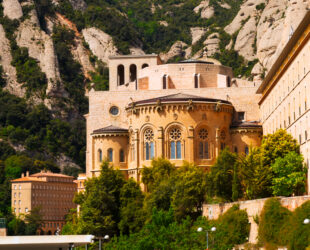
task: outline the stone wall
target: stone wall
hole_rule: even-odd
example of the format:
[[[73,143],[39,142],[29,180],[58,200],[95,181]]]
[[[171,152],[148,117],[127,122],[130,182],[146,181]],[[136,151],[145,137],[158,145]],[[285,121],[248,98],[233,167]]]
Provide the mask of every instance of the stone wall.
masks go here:
[[[259,216],[262,210],[265,203],[268,198],[264,199],[260,199],[237,202],[230,203],[212,204],[205,204],[203,207],[203,216],[205,216],[209,219],[216,219],[234,205],[239,203],[240,209],[244,209],[247,211],[249,219],[251,226],[249,238],[249,243],[256,243],[258,234],[258,226],[253,219],[258,215]],[[296,197],[279,197],[281,204],[285,207],[292,211],[306,202],[310,200],[310,196],[300,196]]]

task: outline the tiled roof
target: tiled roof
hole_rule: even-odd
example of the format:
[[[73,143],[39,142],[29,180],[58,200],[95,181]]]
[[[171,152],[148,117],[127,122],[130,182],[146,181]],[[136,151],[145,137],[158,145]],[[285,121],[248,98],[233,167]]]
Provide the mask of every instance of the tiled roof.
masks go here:
[[[178,94],[174,94],[160,97],[138,101],[134,103],[136,105],[147,104],[156,103],[159,101],[162,103],[184,102],[191,100],[194,102],[208,102],[215,103],[232,104],[228,101],[219,99],[208,98],[192,95],[180,93],[176,93]],[[129,104],[129,108],[132,105],[132,104]]]
[[[111,125],[110,126],[99,129],[93,131],[93,134],[112,133],[128,133],[128,129],[126,129],[118,127]]]
[[[45,180],[40,179],[36,177],[24,177],[16,179],[15,179],[10,182],[27,182],[32,181],[41,182],[45,182]]]
[[[73,179],[74,177],[62,174],[49,172],[41,172],[34,174],[30,175],[30,177],[58,177],[67,178],[71,178]]]

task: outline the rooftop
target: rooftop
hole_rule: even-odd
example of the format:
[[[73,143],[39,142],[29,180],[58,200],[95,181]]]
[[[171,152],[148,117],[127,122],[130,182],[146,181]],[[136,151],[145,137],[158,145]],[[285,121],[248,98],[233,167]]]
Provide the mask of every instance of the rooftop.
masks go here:
[[[232,105],[229,101],[218,99],[200,97],[198,96],[180,93],[176,93],[178,94],[175,94],[159,97],[134,102],[134,105],[138,105],[155,104],[159,102],[162,103],[176,103],[192,101],[194,103],[216,103],[227,104]],[[132,106],[132,102],[129,106],[130,107]]]
[[[92,134],[96,134],[113,133],[128,133],[128,129],[123,129],[125,128],[118,127],[111,125],[100,129],[94,130]]]
[[[109,56],[110,61],[112,59],[119,59],[134,58],[143,58],[158,57],[158,55],[156,54],[147,54],[143,55],[123,55]]]
[[[258,121],[244,121],[240,122],[234,122],[231,126],[231,128],[261,128],[262,126],[260,122]]]

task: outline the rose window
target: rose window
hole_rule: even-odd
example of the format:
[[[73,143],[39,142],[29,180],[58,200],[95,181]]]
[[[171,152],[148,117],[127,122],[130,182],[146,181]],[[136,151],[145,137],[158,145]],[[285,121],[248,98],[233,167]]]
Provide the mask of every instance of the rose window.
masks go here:
[[[181,138],[181,130],[177,128],[175,128],[171,130],[169,134],[170,140],[180,140]]]
[[[205,129],[201,129],[199,132],[199,138],[203,140],[204,140],[208,138],[208,131]]]
[[[144,137],[146,142],[147,141],[153,141],[154,137],[154,133],[152,129],[147,129],[145,132]]]

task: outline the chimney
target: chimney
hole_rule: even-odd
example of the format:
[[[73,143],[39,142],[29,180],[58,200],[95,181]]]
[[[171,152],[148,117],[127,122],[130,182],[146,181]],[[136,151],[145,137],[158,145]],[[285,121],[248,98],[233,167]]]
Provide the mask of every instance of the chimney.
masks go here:
[[[29,171],[26,171],[26,177],[29,177]]]
[[[22,173],[21,176],[22,179],[24,177],[24,173]]]

